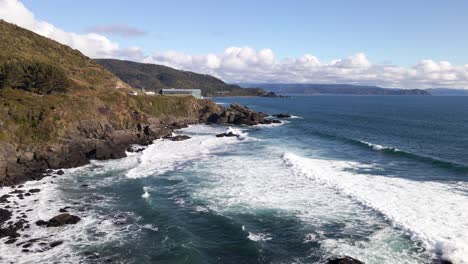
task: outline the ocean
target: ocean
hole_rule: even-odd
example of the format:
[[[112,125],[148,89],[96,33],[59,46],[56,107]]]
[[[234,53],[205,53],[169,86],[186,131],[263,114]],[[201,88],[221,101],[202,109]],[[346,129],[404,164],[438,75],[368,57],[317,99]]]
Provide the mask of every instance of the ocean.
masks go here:
[[[27,187],[40,186],[41,190],[35,204],[19,200],[20,206],[31,207],[31,221],[55,216],[59,208],[70,206],[70,212],[83,218],[78,224],[59,228],[32,227],[32,237],[65,241],[61,245],[46,251],[33,248],[27,253],[15,245],[1,245],[0,254],[6,263],[100,263],[108,261],[114,263],[320,263],[332,256],[347,255],[368,263],[438,263],[445,259],[458,263],[468,263],[468,97],[393,96],[293,96],[289,98],[214,98],[217,103],[227,106],[233,101],[270,114],[287,113],[293,115],[280,125],[234,126],[194,125],[176,132],[193,138],[179,142],[158,140],[140,153],[129,153],[129,157],[118,160],[95,161],[84,167],[65,170],[65,175],[27,183]],[[240,138],[216,138],[215,134],[229,131],[239,134]]]

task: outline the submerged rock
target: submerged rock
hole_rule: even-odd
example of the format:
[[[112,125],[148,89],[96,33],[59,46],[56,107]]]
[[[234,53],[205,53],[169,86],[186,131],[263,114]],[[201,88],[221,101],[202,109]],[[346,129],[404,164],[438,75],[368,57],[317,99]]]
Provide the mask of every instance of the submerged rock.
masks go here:
[[[165,137],[165,139],[173,141],[183,141],[191,138],[190,136],[184,135],[177,135],[175,136]]]
[[[344,256],[340,257],[332,257],[327,259],[325,263],[326,264],[364,264],[364,262],[358,260],[350,257],[348,256]]]
[[[272,116],[279,118],[291,118],[291,115],[282,113],[278,113],[280,114],[275,114]]]
[[[234,132],[229,132],[225,133],[217,134],[216,137],[239,137],[239,135],[237,134],[232,133]]]

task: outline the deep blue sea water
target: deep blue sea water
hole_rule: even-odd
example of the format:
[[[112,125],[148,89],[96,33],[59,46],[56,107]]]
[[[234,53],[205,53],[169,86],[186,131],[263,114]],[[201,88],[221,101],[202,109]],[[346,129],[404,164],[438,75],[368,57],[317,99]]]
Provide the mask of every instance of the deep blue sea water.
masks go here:
[[[283,98],[215,98],[223,106],[236,102],[267,113],[288,113],[294,116],[281,125],[249,127],[193,126],[177,133],[193,136],[190,140],[181,142],[157,141],[142,152],[120,160],[94,162],[87,166],[66,171],[66,176],[51,183],[47,178],[39,182],[44,190],[34,211],[39,219],[56,214],[58,208],[72,204],[70,211],[84,217],[78,225],[55,230],[55,238],[66,242],[60,246],[45,252],[24,253],[14,247],[3,247],[11,257],[7,260],[22,264],[30,261],[100,263],[110,259],[115,263],[320,263],[330,256],[348,255],[369,263],[430,263],[447,258],[456,263],[468,263],[468,97],[356,96],[314,96]],[[241,134],[240,138],[217,138],[213,135],[228,130]],[[36,236],[50,236],[50,232],[35,228]]]

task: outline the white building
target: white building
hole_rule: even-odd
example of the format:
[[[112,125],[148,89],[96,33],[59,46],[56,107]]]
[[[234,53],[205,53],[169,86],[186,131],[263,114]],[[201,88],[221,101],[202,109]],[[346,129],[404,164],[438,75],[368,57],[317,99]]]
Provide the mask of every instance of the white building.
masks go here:
[[[201,90],[199,89],[177,89],[171,88],[173,89],[161,89],[160,92],[161,95],[189,95],[193,96],[198,99],[202,99]]]

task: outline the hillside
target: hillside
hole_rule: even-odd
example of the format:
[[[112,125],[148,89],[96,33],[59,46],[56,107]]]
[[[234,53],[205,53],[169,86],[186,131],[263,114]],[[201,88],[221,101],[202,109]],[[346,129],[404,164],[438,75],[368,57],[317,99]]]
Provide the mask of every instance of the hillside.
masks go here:
[[[74,167],[88,163],[90,158],[106,159],[125,156],[125,148],[130,144],[148,144],[155,138],[170,135],[173,127],[177,127],[183,124],[199,122],[202,114],[205,116],[212,111],[220,111],[219,107],[209,100],[197,100],[191,97],[148,96],[141,93],[137,96],[132,96],[127,93],[134,89],[95,62],[76,50],[0,19],[0,184],[10,184],[27,179],[36,172],[42,172],[50,168]]]
[[[397,89],[383,88],[375,86],[365,86],[341,84],[309,84],[287,83],[259,83],[257,84],[241,84],[241,86],[260,87],[266,90],[269,90],[281,94],[290,94],[313,95],[431,95],[427,91],[419,89]]]
[[[227,84],[221,80],[212,76],[186,71],[178,70],[162,65],[140,63],[113,59],[98,59],[95,61],[126,82],[134,87],[141,88],[152,91],[158,91],[165,88],[201,89],[204,96],[256,96],[266,94],[262,89],[249,88],[247,90],[236,85]]]

